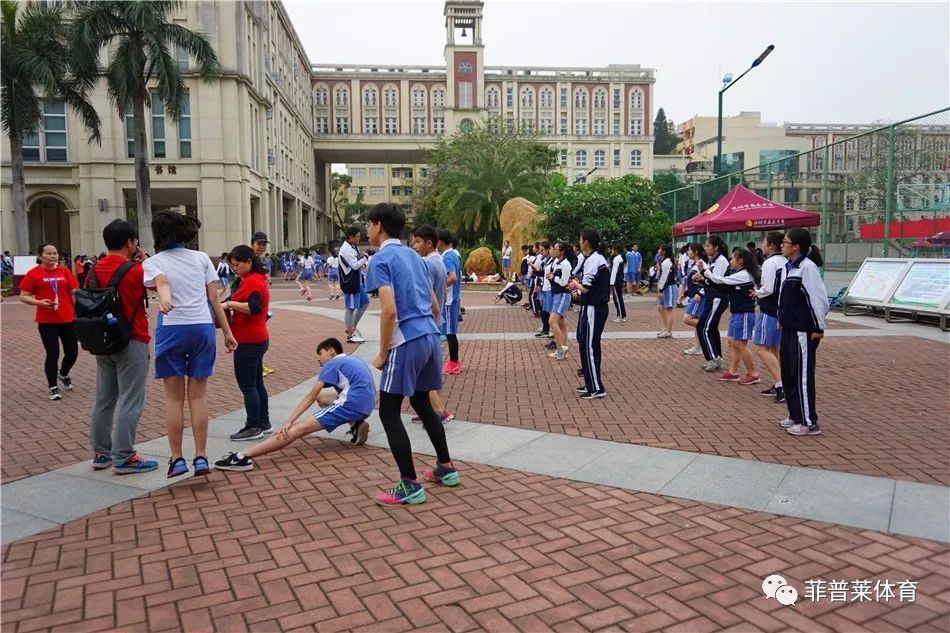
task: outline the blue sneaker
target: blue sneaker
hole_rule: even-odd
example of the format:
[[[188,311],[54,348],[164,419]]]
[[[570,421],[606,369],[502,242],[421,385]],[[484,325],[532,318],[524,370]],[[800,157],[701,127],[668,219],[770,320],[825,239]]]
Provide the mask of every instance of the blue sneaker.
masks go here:
[[[169,467],[167,473],[167,478],[172,478],[180,476],[189,472],[186,460],[182,457],[175,460],[169,459]]]
[[[453,487],[459,485],[461,481],[457,470],[453,468],[447,467],[437,464],[435,469],[424,469],[423,474],[424,478],[430,481],[440,483],[446,486]]]
[[[192,463],[194,470],[194,474],[197,476],[204,475],[208,475],[210,472],[210,466],[208,461],[205,456],[196,456]]]
[[[92,468],[96,470],[102,470],[108,468],[113,464],[113,460],[110,456],[103,454],[96,453],[92,462]]]
[[[376,497],[377,504],[390,506],[408,504],[412,505],[424,503],[426,500],[425,492],[422,486],[417,482],[405,479],[400,479],[391,489],[379,492]]]
[[[148,472],[157,469],[158,465],[158,461],[148,460],[145,459],[136,452],[124,462],[120,464],[113,466],[113,472],[118,475],[130,474]]]

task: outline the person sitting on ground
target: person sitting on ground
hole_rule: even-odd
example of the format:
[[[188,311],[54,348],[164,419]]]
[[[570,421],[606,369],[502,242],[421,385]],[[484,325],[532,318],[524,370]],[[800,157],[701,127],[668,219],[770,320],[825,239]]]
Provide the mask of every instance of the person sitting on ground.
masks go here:
[[[214,464],[218,470],[249,471],[255,467],[253,459],[281,449],[301,438],[321,430],[330,432],[346,423],[350,426],[351,444],[362,445],[367,441],[369,425],[366,419],[373,411],[376,397],[374,380],[368,365],[360,358],[344,354],[341,342],[335,338],[327,338],[317,345],[318,360],[322,368],[314,386],[291,413],[288,420],[276,434],[244,452],[230,453]],[[298,425],[297,420],[315,403],[323,407]]]

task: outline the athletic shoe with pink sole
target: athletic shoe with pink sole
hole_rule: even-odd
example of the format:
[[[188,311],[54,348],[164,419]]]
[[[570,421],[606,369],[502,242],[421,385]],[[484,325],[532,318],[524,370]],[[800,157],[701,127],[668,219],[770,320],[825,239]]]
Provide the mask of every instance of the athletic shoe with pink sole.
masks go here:
[[[739,380],[739,384],[744,386],[758,384],[762,381],[758,374],[747,374]]]
[[[734,374],[727,371],[718,376],[718,381],[735,381],[737,382],[741,380],[741,378],[738,374]]]

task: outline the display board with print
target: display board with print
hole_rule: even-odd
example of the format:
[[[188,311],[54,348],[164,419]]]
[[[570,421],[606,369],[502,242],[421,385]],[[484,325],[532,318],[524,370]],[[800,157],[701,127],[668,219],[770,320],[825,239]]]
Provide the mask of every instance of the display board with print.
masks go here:
[[[37,258],[34,254],[29,256],[14,256],[13,259],[14,268],[13,273],[16,276],[21,276],[25,275],[33,268],[37,266]]]
[[[900,259],[868,258],[863,263],[849,285],[844,301],[848,303],[863,305],[879,305],[885,303],[900,282],[911,263],[908,259]]]
[[[891,307],[919,310],[937,311],[946,306],[950,295],[950,260],[914,260],[888,302]]]

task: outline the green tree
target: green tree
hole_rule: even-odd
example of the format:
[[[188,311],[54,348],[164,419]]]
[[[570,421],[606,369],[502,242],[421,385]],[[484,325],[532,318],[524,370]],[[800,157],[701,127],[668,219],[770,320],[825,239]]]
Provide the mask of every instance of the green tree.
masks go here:
[[[100,142],[100,119],[92,105],[88,102],[86,89],[76,79],[68,62],[68,25],[61,8],[49,8],[43,3],[22,3],[11,0],[3,0],[0,5],[0,121],[10,141],[11,153],[11,172],[16,252],[22,256],[30,251],[26,202],[23,150],[24,140],[36,134],[43,123],[43,100],[62,99],[65,104],[77,113],[84,126],[90,131],[90,142]]]
[[[654,122],[653,128],[655,137],[653,151],[654,155],[667,155],[676,153],[676,147],[679,141],[679,137],[675,130],[675,126],[672,120],[667,119],[664,109],[660,107],[657,112]]]
[[[534,134],[522,129],[510,129],[494,118],[486,122],[457,132],[447,139],[443,139],[426,155],[427,175],[415,189],[412,202],[417,226],[424,219],[437,219],[439,225],[455,232],[463,243],[472,244],[482,241],[493,243],[501,238],[498,220],[502,206],[512,198],[521,196],[538,203],[550,184],[550,172],[557,166],[557,151],[545,143],[539,142]]]
[[[540,233],[552,239],[576,242],[581,229],[591,228],[598,230],[606,244],[636,241],[642,243],[639,233],[642,226],[652,227],[654,222],[661,222],[655,218],[645,225],[643,221],[654,214],[666,222],[669,235],[669,221],[660,210],[656,189],[650,180],[632,174],[620,178],[596,180],[590,183],[558,187],[549,192],[539,209],[542,215],[538,228]]]
[[[108,95],[121,118],[130,107],[133,118],[134,153],[138,227],[143,250],[151,251],[154,245],[151,230],[152,207],[151,203],[145,109],[150,103],[149,84],[154,80],[154,90],[170,120],[177,123],[183,113],[187,92],[174,52],[175,47],[184,48],[195,61],[199,75],[206,83],[216,82],[221,72],[221,66],[213,47],[206,37],[174,22],[171,15],[185,4],[180,0],[151,0],[145,1],[98,0],[90,2],[78,3],[70,57],[79,77],[87,88],[95,87],[101,73],[105,74]],[[106,48],[110,49],[109,64],[104,70],[100,64],[100,52]]]
[[[345,229],[349,224],[349,216],[347,207],[350,205],[349,196],[349,190],[352,184],[352,177],[346,174],[342,174],[334,172],[331,175],[331,205],[333,213],[334,224],[338,235],[342,235]]]

